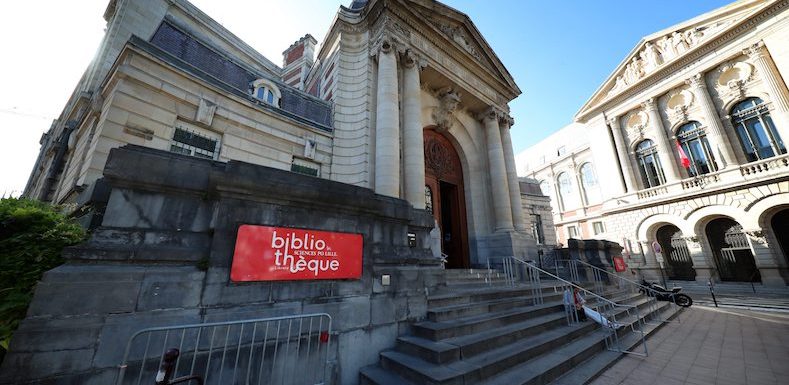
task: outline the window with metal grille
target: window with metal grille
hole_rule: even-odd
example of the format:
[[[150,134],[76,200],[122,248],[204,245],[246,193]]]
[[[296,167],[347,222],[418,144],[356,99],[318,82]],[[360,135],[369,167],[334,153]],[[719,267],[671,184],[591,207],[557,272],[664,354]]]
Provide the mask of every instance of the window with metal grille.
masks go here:
[[[760,98],[753,97],[745,100],[734,106],[731,111],[732,121],[744,152],[749,161],[753,161],[772,157],[777,155],[786,153],[786,148],[782,139],[777,131],[770,115],[768,105]]]
[[[217,160],[219,153],[219,139],[210,137],[201,133],[195,131],[183,126],[176,126],[170,148],[171,152],[203,158]]]

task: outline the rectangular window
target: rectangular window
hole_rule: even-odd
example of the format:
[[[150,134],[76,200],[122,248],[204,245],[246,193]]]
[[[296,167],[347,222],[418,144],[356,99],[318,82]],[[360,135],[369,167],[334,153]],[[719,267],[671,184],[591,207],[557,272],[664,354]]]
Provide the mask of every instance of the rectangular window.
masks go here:
[[[303,159],[294,157],[292,163],[291,167],[291,171],[294,172],[306,175],[315,176],[317,177],[320,176],[320,164]]]
[[[568,233],[568,238],[578,238],[578,228],[575,226],[569,226],[567,227]]]
[[[532,214],[532,230],[533,236],[537,243],[538,244],[544,244],[545,239],[544,238],[543,226],[542,223],[541,216],[536,214]]]
[[[565,146],[562,146],[557,149],[557,156],[562,156],[566,153],[566,149]]]
[[[171,152],[203,158],[216,160],[218,158],[220,146],[219,135],[203,129],[181,122],[177,122],[170,147]]]
[[[541,156],[539,160],[540,164],[544,164],[546,160],[545,156],[543,156],[545,155]]]
[[[601,233],[605,232],[605,230],[602,222],[594,222],[592,223],[593,227],[593,231],[595,235],[601,234]]]

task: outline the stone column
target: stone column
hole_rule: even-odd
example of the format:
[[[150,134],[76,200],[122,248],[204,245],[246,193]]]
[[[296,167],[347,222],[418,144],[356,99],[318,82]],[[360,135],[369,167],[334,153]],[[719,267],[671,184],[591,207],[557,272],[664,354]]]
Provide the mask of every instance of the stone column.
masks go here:
[[[639,189],[630,158],[629,144],[625,139],[620,124],[619,117],[614,117],[607,120],[607,122],[613,134],[616,149],[616,153],[620,162],[624,176],[626,191],[631,193]]]
[[[482,115],[487,144],[488,157],[490,172],[489,171],[495,218],[495,231],[514,231],[510,196],[507,177],[504,152],[502,146],[499,123],[499,114],[495,109],[491,107]]]
[[[400,181],[400,150],[397,67],[396,52],[391,41],[384,40],[381,44],[378,54],[377,95],[375,141],[375,183],[374,188],[376,193],[393,197],[399,197]]]
[[[693,265],[693,267],[696,273],[695,281],[697,282],[706,284],[710,278],[715,277],[715,270],[713,266],[710,265],[711,261],[705,253],[697,236],[684,237]]]
[[[421,118],[420,67],[418,58],[409,50],[403,57],[403,143],[405,198],[417,209],[425,209],[425,175],[423,130]]]
[[[676,148],[675,144],[670,142],[669,137],[664,127],[659,113],[657,109],[656,102],[652,97],[642,104],[649,117],[649,123],[652,127],[656,135],[657,146],[664,174],[666,178],[666,183],[670,183],[682,180],[677,163],[675,161],[674,153]]]
[[[785,287],[786,283],[781,275],[782,264],[775,259],[775,254],[774,250],[779,249],[778,245],[770,244],[765,230],[759,228],[751,230],[744,230],[753,251],[754,259],[756,266],[760,273],[762,284],[766,286]]]
[[[516,168],[510,132],[511,125],[514,124],[514,119],[509,116],[505,116],[500,122],[500,132],[502,140],[503,151],[509,192],[510,203],[515,230],[523,232],[527,232],[521,199],[520,188]]]
[[[726,136],[722,123],[719,119],[719,116],[706,87],[703,74],[697,74],[686,80],[686,84],[688,84],[695,95],[698,99],[704,116],[708,123],[708,138],[716,161],[719,169],[723,169],[729,166],[737,165],[736,157],[732,147]]]
[[[773,105],[771,115],[777,130],[781,138],[785,145],[789,144],[789,96],[787,96],[787,86],[781,78],[775,65],[763,41],[761,41],[744,50],[743,53],[747,55],[753,60],[754,64],[764,83]]]

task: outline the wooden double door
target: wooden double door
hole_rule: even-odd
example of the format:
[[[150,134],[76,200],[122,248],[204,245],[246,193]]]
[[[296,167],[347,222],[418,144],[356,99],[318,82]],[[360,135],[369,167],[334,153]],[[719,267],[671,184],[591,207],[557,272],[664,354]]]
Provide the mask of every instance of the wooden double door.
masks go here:
[[[446,268],[469,268],[468,234],[466,218],[465,198],[462,167],[459,156],[451,142],[443,135],[428,127],[424,132],[426,210],[431,211],[439,226],[441,233],[441,248],[447,259]]]

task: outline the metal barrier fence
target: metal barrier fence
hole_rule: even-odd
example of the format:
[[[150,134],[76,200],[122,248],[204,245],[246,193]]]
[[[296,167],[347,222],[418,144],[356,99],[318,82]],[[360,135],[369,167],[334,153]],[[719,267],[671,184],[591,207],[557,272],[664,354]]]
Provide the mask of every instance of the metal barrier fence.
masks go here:
[[[680,316],[680,312],[672,312],[675,316],[673,321],[663,316],[664,312],[660,311],[660,307],[657,298],[661,293],[651,288],[583,261],[579,260],[556,260],[556,266],[565,266],[564,270],[568,272],[572,280],[577,282],[582,275],[588,278],[587,280],[593,282],[595,292],[602,293],[604,287],[611,285],[615,286],[621,291],[632,294],[641,293],[646,294],[647,300],[648,316],[652,323],[676,322],[681,323]],[[679,307],[676,302],[676,296],[671,296],[669,301],[675,308]]]
[[[515,257],[504,257],[502,266],[508,282],[512,285],[523,284],[529,285],[535,305],[544,303],[545,291],[555,294],[557,290],[563,294],[563,300],[568,325],[579,322],[579,316],[575,310],[574,297],[574,290],[582,292],[586,298],[586,306],[598,314],[601,318],[595,321],[603,325],[606,332],[605,343],[608,350],[624,353],[644,356],[648,355],[644,329],[644,320],[641,316],[638,306],[617,303],[587,289],[538,267],[532,262],[528,262]],[[625,349],[622,344],[623,333],[619,329],[625,327],[629,328],[631,332],[636,333],[640,341],[635,346],[642,345],[643,352]],[[543,285],[543,278],[553,281],[547,285]]]
[[[165,385],[188,382],[195,379],[201,380],[193,383],[247,385],[318,385],[329,384],[331,374],[329,357],[332,319],[327,313],[301,315],[248,320],[149,328],[137,332],[130,339],[126,347],[116,385]]]

